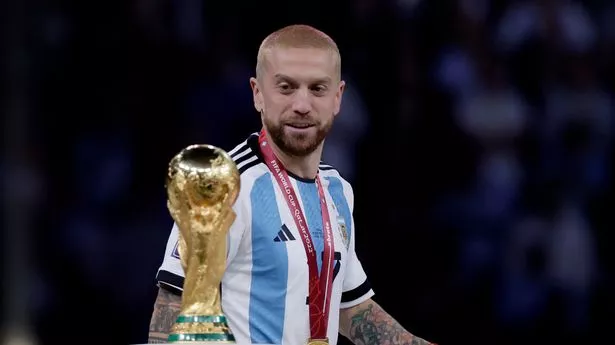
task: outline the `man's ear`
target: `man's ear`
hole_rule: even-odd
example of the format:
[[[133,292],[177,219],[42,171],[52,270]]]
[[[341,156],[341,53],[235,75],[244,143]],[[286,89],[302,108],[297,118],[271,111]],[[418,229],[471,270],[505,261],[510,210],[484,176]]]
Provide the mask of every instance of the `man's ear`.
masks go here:
[[[257,112],[261,113],[263,110],[264,101],[260,86],[258,81],[257,78],[251,77],[250,80],[250,86],[252,90],[253,94],[253,98],[254,106]]]
[[[336,115],[339,113],[341,106],[342,99],[343,93],[345,89],[345,81],[341,80],[340,81],[338,85],[338,89],[336,91],[335,100],[334,111],[334,115]]]

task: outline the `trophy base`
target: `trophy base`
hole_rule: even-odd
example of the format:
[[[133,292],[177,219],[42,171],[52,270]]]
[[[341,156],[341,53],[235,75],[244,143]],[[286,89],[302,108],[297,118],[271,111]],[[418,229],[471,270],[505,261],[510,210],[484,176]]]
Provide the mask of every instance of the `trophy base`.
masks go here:
[[[217,343],[218,344],[235,344],[235,338],[231,335],[208,334],[198,333],[194,333],[188,334],[184,333],[182,334],[170,334],[168,338],[168,343],[176,343],[207,344]]]
[[[200,343],[223,343],[230,344],[235,343],[235,338],[230,330],[226,317],[223,315],[197,315],[193,316],[179,315],[168,337],[168,343],[189,343],[193,344]]]

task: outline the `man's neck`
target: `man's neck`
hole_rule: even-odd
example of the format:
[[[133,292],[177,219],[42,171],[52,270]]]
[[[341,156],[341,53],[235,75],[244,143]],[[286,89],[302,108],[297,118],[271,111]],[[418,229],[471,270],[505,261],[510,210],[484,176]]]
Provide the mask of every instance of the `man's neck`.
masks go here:
[[[313,152],[307,156],[299,157],[290,155],[282,151],[274,142],[270,140],[270,145],[273,149],[276,156],[282,163],[285,169],[292,174],[305,179],[315,179],[318,171],[322,152],[322,144]]]

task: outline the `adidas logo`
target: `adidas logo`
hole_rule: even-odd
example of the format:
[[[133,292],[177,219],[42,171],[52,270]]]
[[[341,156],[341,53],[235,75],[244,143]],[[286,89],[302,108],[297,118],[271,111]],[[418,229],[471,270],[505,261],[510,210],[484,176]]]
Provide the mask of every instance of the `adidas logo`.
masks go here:
[[[279,231],[277,235],[273,240],[275,242],[279,242],[294,241],[295,239],[291,232],[285,224],[283,224],[280,231]]]

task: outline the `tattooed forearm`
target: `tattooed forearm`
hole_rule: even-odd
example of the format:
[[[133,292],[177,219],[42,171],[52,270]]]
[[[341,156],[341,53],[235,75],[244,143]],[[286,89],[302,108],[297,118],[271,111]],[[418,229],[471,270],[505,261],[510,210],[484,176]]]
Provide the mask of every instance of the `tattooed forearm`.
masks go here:
[[[160,287],[154,307],[149,329],[149,336],[148,343],[167,343],[168,334],[180,311],[181,301],[181,296],[176,295]]]
[[[346,332],[346,336],[356,345],[427,345],[431,343],[412,334],[406,330],[377,304],[371,301],[364,306],[353,310]]]

